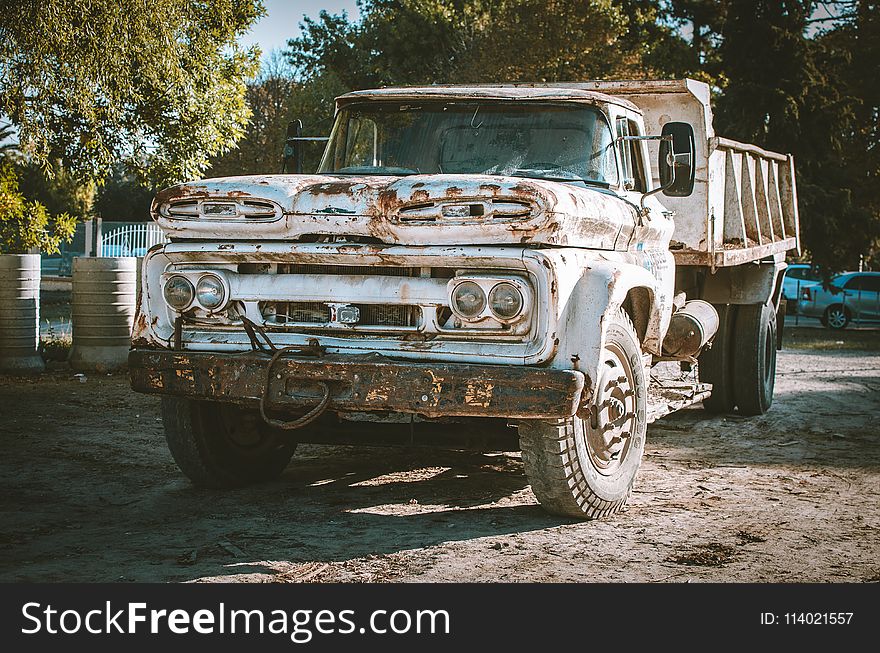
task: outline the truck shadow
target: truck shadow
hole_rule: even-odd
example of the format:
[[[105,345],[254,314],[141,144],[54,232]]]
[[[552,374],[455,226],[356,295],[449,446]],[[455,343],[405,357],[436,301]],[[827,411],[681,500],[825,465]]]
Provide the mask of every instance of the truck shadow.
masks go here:
[[[691,456],[694,462],[706,467],[719,466],[782,465],[795,469],[804,469],[820,467],[842,470],[849,468],[880,468],[880,428],[876,425],[880,414],[880,376],[849,376],[835,381],[836,389],[807,389],[778,393],[769,411],[761,416],[714,415],[697,406],[665,417],[649,427],[646,450],[668,448],[676,450],[676,456],[681,460]]]
[[[534,502],[517,455],[361,447],[310,446],[298,461],[297,456],[280,480],[249,488],[223,492],[194,489],[182,479],[165,486],[136,508],[140,518],[158,519],[157,529],[165,530],[169,519],[188,524],[187,531],[169,537],[180,557],[194,559],[188,566],[177,562],[164,569],[175,581],[251,573],[272,574],[274,560],[289,566],[315,561],[330,563],[404,552],[452,542],[511,535],[547,529],[575,522],[550,515]],[[237,560],[217,542],[229,542],[245,556]]]

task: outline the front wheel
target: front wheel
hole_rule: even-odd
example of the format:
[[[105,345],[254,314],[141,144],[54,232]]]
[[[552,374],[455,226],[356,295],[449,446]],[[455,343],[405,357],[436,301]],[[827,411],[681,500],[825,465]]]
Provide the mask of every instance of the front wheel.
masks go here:
[[[272,479],[280,475],[290,461],[296,446],[283,431],[265,424],[256,410],[248,410],[232,404],[188,400],[165,396],[162,401],[162,414],[166,440],[173,457],[179,468],[196,486],[212,488],[231,488]]]
[[[600,518],[619,512],[629,499],[641,461],[645,443],[647,402],[647,384],[639,341],[628,315],[621,310],[609,325],[602,355],[602,361],[589,410],[564,420],[546,421],[532,420],[519,423],[519,434],[525,470],[537,499],[549,513],[580,518]]]

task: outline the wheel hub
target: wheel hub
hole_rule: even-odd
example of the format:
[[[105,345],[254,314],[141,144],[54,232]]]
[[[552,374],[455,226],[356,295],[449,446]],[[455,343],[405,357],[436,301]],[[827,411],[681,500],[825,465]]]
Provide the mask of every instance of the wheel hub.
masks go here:
[[[602,371],[597,383],[595,396],[590,407],[589,419],[584,420],[585,439],[592,463],[599,473],[606,475],[612,474],[622,463],[629,448],[631,436],[634,431],[636,414],[635,381],[634,373],[624,350],[614,343],[609,343],[604,352]]]

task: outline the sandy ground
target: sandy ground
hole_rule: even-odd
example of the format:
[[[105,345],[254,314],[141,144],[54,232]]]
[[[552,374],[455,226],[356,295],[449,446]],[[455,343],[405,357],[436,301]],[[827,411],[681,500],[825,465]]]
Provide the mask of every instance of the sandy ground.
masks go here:
[[[29,380],[0,377],[0,437],[4,453],[0,462],[0,581],[251,581],[255,582],[400,581],[854,581],[880,581],[880,351],[781,351],[776,399],[772,410],[761,418],[713,417],[694,407],[650,426],[646,455],[630,510],[603,522],[573,522],[544,514],[529,489],[518,454],[479,454],[426,449],[302,446],[281,480],[248,489],[223,492],[194,490],[177,470],[165,447],[156,399],[131,393],[124,375],[76,377],[63,369]]]

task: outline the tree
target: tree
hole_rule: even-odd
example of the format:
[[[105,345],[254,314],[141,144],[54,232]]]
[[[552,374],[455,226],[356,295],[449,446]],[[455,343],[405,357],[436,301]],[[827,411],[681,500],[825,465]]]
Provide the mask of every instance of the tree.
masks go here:
[[[251,112],[251,118],[242,138],[226,153],[212,161],[208,174],[214,176],[266,173],[277,172],[280,164],[282,143],[288,116],[288,104],[296,86],[292,69],[285,58],[278,52],[273,52],[262,65],[256,78],[248,81],[245,97]]]
[[[24,254],[35,248],[47,254],[58,253],[60,242],[68,242],[73,236],[75,230],[76,218],[63,213],[52,217],[41,203],[34,201],[27,201],[19,190],[17,178],[13,167],[8,161],[0,164],[0,253]]]
[[[136,177],[126,171],[124,166],[118,164],[113,167],[112,173],[104,181],[97,191],[93,208],[93,212],[108,221],[141,222],[150,220],[150,208],[155,190],[144,186]]]
[[[833,19],[818,33],[808,37],[808,27],[816,21],[815,3],[805,0],[730,0],[722,29],[719,61],[723,76],[722,92],[716,103],[716,132],[730,137],[795,155],[802,234],[802,239],[813,260],[828,272],[858,265],[859,255],[870,254],[880,238],[880,205],[877,188],[880,171],[877,152],[877,128],[880,105],[876,95],[877,3],[864,2],[840,3]],[[848,12],[843,5],[853,5]]]
[[[50,2],[7,0],[0,16],[0,113],[9,117],[17,128],[22,149],[43,164],[57,159],[81,178],[100,179],[110,172],[113,162],[123,161],[143,178],[162,183],[196,177],[206,168],[209,158],[227,150],[242,134],[248,118],[244,80],[254,74],[258,51],[240,49],[235,40],[264,12],[260,0],[153,0],[149,3],[132,0],[54,0]]]
[[[13,139],[15,131],[11,123],[0,123],[0,158],[17,152],[18,148],[18,144]]]
[[[349,89],[395,84],[418,84],[517,81],[569,81],[612,76],[644,77],[677,73],[688,68],[686,43],[673,29],[654,0],[388,0],[362,0],[360,22],[350,22],[346,16],[322,12],[317,20],[305,18],[300,37],[290,40],[288,54],[295,67],[308,79],[330,73]]]

